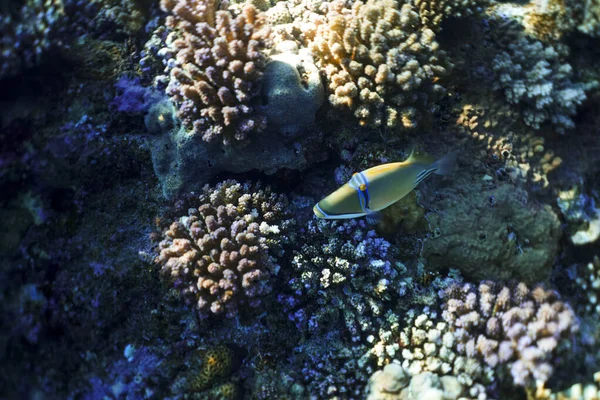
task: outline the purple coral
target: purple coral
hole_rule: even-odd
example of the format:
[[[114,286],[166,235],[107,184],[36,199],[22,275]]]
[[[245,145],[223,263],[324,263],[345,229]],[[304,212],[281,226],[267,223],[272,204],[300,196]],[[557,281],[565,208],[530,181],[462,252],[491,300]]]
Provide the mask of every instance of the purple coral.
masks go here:
[[[461,354],[483,360],[486,365],[493,368],[505,366],[510,370],[514,383],[521,386],[528,386],[535,382],[547,382],[561,359],[561,350],[568,346],[569,341],[578,330],[579,323],[571,307],[560,300],[559,294],[553,290],[548,290],[541,286],[537,286],[531,290],[523,283],[505,286],[489,281],[484,281],[477,287],[468,283],[462,286],[455,285],[443,292],[444,303],[442,317],[449,325],[454,334],[456,350]]]
[[[241,14],[235,17],[228,11],[219,10],[215,0],[161,0],[161,9],[169,14],[165,24],[173,31],[166,39],[167,46],[158,52],[170,72],[169,83],[165,91],[178,106],[178,116],[185,125],[208,142],[220,140],[226,145],[248,139],[248,133],[262,131],[266,126],[266,118],[255,115],[252,103],[259,96],[258,83],[266,64],[266,57],[262,52],[269,33],[265,23],[265,15],[249,4],[244,6]]]
[[[279,269],[274,257],[281,254],[281,243],[286,240],[285,234],[292,221],[287,218],[287,197],[273,193],[270,189],[248,183],[242,184],[228,179],[215,187],[205,186],[198,197],[189,200],[192,206],[185,216],[180,217],[164,230],[155,262],[160,265],[163,273],[171,277],[177,286],[189,300],[195,303],[201,317],[206,317],[212,314],[224,314],[228,317],[235,317],[240,306],[257,307],[261,302],[260,297],[271,291],[269,277]]]

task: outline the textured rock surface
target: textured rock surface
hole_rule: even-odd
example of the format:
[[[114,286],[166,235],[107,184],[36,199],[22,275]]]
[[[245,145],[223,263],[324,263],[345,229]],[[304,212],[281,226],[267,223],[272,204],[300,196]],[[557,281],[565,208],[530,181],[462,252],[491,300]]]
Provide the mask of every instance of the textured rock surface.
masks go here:
[[[422,254],[427,260],[428,269],[441,270],[445,268],[458,268],[465,277],[473,280],[488,279],[518,279],[528,283],[544,280],[549,276],[555,258],[558,253],[558,244],[560,237],[560,222],[550,207],[528,203],[528,192],[509,184],[503,184],[494,188],[482,183],[480,188],[473,188],[474,182],[469,185],[445,188],[442,201],[432,203],[439,211],[427,215],[434,235],[425,241]]]
[[[155,171],[161,183],[165,197],[170,198],[183,191],[199,189],[211,178],[224,171],[241,173],[256,169],[268,174],[275,173],[279,168],[301,169],[306,166],[305,149],[302,143],[287,143],[282,141],[278,133],[265,133],[243,148],[229,146],[224,148],[218,144],[210,144],[203,141],[197,136],[190,133],[185,127],[177,125],[174,106],[167,99],[153,107],[146,118],[146,125],[151,133],[148,139]]]
[[[312,59],[308,53],[296,54],[288,52],[272,56],[270,61],[265,70],[262,83],[262,89],[263,109],[267,117],[268,126],[277,128],[283,134],[295,134],[314,123],[315,113],[322,104],[324,99],[324,91],[319,72]]]

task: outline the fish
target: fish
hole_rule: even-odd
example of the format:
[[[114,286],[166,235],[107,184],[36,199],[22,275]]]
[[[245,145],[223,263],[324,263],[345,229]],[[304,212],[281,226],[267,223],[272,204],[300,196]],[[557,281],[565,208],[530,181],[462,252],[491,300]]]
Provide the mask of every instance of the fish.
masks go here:
[[[381,217],[380,211],[397,202],[408,194],[423,181],[433,174],[442,175],[450,175],[456,166],[457,152],[453,151],[436,161],[429,156],[413,151],[405,161],[382,164],[354,174],[348,182],[321,200],[313,207],[313,211],[317,218],[324,219],[349,219],[363,217],[367,217],[367,221],[372,224],[377,223]]]

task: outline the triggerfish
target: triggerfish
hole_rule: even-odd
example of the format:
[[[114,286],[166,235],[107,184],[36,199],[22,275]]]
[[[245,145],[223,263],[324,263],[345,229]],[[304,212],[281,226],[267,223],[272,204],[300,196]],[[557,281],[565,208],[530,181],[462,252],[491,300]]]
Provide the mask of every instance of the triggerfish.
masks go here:
[[[432,174],[447,175],[451,173],[456,163],[457,153],[453,151],[436,161],[427,156],[413,152],[405,161],[379,165],[354,174],[348,182],[316,204],[313,209],[316,216],[323,219],[347,219],[365,216],[370,223],[376,223],[380,216],[378,212],[398,201],[411,192],[415,187]]]

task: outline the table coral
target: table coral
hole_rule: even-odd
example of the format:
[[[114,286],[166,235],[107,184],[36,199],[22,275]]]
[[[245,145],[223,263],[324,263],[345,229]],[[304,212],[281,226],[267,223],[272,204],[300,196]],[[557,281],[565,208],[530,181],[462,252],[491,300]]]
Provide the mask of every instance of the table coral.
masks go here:
[[[0,79],[18,74],[24,69],[33,67],[39,63],[43,54],[52,44],[51,34],[56,24],[64,15],[61,0],[27,0],[21,8],[4,12],[0,8]]]
[[[172,30],[166,40],[166,46],[158,53],[163,59],[169,74],[166,92],[178,106],[178,116],[186,127],[191,128],[207,142],[221,141],[225,145],[246,141],[250,133],[262,131],[266,125],[266,119],[255,114],[253,104],[259,94],[258,84],[267,61],[263,49],[267,41],[269,32],[265,15],[250,4],[244,6],[241,14],[234,17],[230,11],[219,10],[215,0],[161,0],[161,9],[169,14],[165,25]]]
[[[349,9],[340,0],[330,3],[326,24],[320,24],[313,39],[309,44],[318,66],[325,72],[327,83],[326,87],[330,104],[335,108],[352,112],[362,125],[412,128],[416,126],[419,115],[430,102],[445,90],[436,81],[447,73],[450,64],[444,61],[444,52],[440,50],[433,31],[427,28],[421,29],[419,13],[409,4],[400,5],[396,0],[368,0],[367,2],[357,1]]]
[[[271,291],[270,276],[277,273],[279,268],[275,258],[282,251],[280,247],[292,222],[288,219],[287,200],[285,196],[275,194],[267,187],[227,180],[214,187],[205,186],[200,195],[191,199],[188,214],[177,219],[163,232],[163,238],[158,247],[159,254],[154,261],[165,275],[171,278],[187,299],[195,304],[201,317],[224,314],[228,317],[236,317],[239,308],[259,306],[263,295]]]
[[[443,198],[429,205],[439,210],[427,216],[434,234],[424,242],[423,253],[428,269],[441,270],[445,268],[458,268],[465,277],[471,279],[517,279],[530,283],[546,279],[549,275],[555,258],[558,253],[558,246],[561,234],[559,220],[549,206],[542,206],[529,203],[527,192],[510,184],[489,184],[483,181],[476,185],[471,181],[462,185],[455,179],[453,187],[445,188]]]

